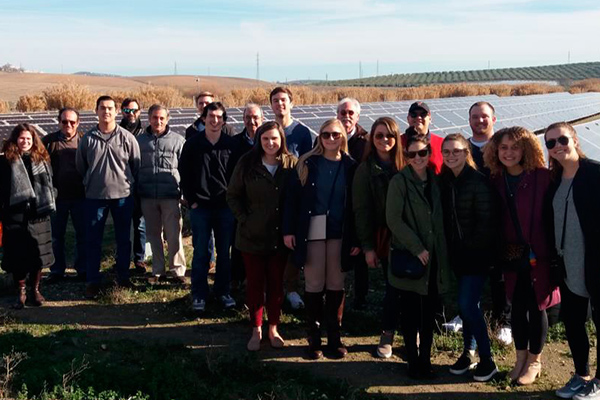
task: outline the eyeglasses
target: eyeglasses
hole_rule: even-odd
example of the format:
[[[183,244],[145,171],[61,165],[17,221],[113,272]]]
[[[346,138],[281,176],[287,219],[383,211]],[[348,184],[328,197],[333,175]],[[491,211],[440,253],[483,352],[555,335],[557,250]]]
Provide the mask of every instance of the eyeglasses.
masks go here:
[[[384,133],[378,133],[374,135],[374,138],[377,140],[382,140],[383,138],[392,139],[396,139],[396,136],[392,133],[382,134]]]
[[[320,134],[324,139],[331,139],[336,140],[340,138],[342,134],[341,132],[327,132],[325,131]]]
[[[426,157],[429,153],[429,149],[427,148],[417,151],[406,151],[405,153],[408,158],[412,159],[416,157],[417,155],[422,158]]]
[[[356,113],[352,110],[341,110],[340,113],[343,116],[352,116]]]
[[[466,152],[466,149],[456,149],[450,150],[444,149],[446,150],[442,150],[442,155],[445,157],[447,157],[451,155],[453,156],[457,156],[464,152]]]
[[[61,120],[61,124],[66,126],[67,125],[74,126],[78,123],[77,121],[67,120]]]
[[[567,136],[561,136],[556,139],[551,139],[546,141],[545,144],[547,149],[553,149],[556,145],[557,142],[563,146],[567,146],[569,143],[569,137]]]
[[[429,114],[426,112],[411,112],[409,113],[410,117],[415,118],[419,117],[424,118],[426,118]]]
[[[136,113],[141,110],[139,109],[134,109],[127,108],[123,109],[123,112],[127,114],[134,113]]]

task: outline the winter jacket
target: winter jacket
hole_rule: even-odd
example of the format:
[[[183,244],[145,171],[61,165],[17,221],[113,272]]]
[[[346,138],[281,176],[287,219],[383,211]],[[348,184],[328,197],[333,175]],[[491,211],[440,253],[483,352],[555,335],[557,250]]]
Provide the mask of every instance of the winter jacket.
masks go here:
[[[355,132],[352,136],[348,141],[348,145],[349,153],[352,158],[359,163],[361,163],[363,158],[364,153],[367,143],[368,132],[358,124],[355,127]]]
[[[489,268],[493,262],[497,241],[498,224],[496,198],[488,179],[482,174],[467,164],[456,178],[451,170],[444,170],[441,175],[442,187],[442,201],[443,205],[446,237],[450,264],[454,272],[458,275],[483,275],[489,273]]]
[[[123,128],[117,125],[114,131],[109,135],[102,134],[97,126],[86,133],[80,142],[76,155],[76,165],[78,172],[82,175],[86,191],[86,198],[95,199],[116,199],[128,197],[131,193],[140,164],[140,154],[138,142],[132,134]]]
[[[378,164],[376,155],[371,153],[366,161],[360,164],[356,171],[353,186],[353,203],[357,236],[364,251],[376,250],[376,237],[378,229],[387,227],[386,216],[386,202],[389,183],[394,172],[385,170]]]
[[[150,126],[141,134],[136,137],[140,148],[141,160],[141,164],[138,175],[137,182],[137,193],[140,198],[165,199],[179,199],[181,195],[179,183],[180,177],[178,166],[185,140],[182,136],[175,132],[171,131],[167,124],[166,130],[162,135],[158,136],[152,133]]]
[[[291,174],[289,186],[285,194],[283,235],[295,235],[296,246],[292,257],[297,268],[304,268],[306,257],[310,219],[314,214],[314,208],[317,196],[315,188],[316,187],[318,158],[323,155],[314,155],[303,161],[308,168],[308,175],[305,185],[301,185],[296,168]],[[350,252],[352,247],[360,247],[356,236],[352,203],[352,185],[356,163],[349,155],[342,153],[342,160],[346,182],[341,261],[342,259],[342,270],[346,271],[353,268],[352,258]]]
[[[279,251],[284,251],[283,236],[281,232],[284,196],[290,175],[294,171],[297,161],[296,157],[289,155],[281,155],[281,162],[274,176],[266,169],[262,162],[254,165],[248,165],[248,153],[240,159],[234,171],[227,192],[227,202],[237,221],[235,245],[240,251],[253,254],[267,255]]]
[[[531,267],[530,273],[538,307],[541,311],[560,302],[560,294],[557,287],[551,283],[550,272],[550,263],[555,253],[554,248],[554,238],[552,234],[552,216],[548,214],[548,199],[550,184],[550,172],[544,168],[539,168],[529,172],[525,172],[519,183],[514,197],[518,220],[521,228],[523,237],[529,244],[536,257],[536,265]],[[507,193],[504,171],[500,174],[491,177],[492,184],[500,195],[500,207],[501,229],[504,243],[520,243],[510,212]],[[507,300],[512,301],[517,280],[517,271],[504,271]]]
[[[85,198],[85,190],[82,177],[76,168],[76,154],[79,143],[83,136],[83,132],[77,132],[72,138],[67,139],[61,131],[56,131],[43,137],[42,141],[50,156],[50,162],[52,169],[52,178],[54,186],[57,190],[57,200],[79,200]]]
[[[415,175],[411,167],[407,166],[392,178],[389,185],[386,204],[386,218],[388,226],[392,233],[392,249],[408,250],[412,255],[416,256],[426,249],[430,255],[430,260],[421,279],[416,280],[396,278],[388,268],[388,278],[391,285],[398,289],[414,292],[420,295],[428,295],[430,278],[431,262],[435,260],[438,293],[445,293],[449,282],[449,272],[440,189],[438,180],[432,169],[427,168],[427,179],[431,188],[432,205],[430,206],[426,198],[423,182]]]
[[[202,121],[201,118],[199,118],[185,130],[185,139],[187,140],[195,136],[199,133],[205,129],[199,130],[198,129],[198,123]],[[221,132],[224,133],[229,136],[234,136],[235,134],[233,128],[225,123],[222,128]]]

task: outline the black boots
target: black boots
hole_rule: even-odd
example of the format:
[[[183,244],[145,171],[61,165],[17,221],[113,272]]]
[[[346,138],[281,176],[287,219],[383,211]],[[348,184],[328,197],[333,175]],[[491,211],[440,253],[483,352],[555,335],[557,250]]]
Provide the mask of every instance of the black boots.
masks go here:
[[[336,291],[327,290],[326,293],[326,301],[325,301],[327,324],[328,348],[333,358],[344,358],[348,352],[341,340],[341,326],[344,308],[345,294],[344,290]]]
[[[17,297],[16,302],[13,307],[15,309],[23,309],[25,305],[26,299],[26,283],[25,279],[21,279],[23,280],[16,280],[15,282],[17,290]]]
[[[323,317],[323,293],[321,292],[317,293],[305,292],[305,305],[307,317],[308,335],[308,342],[309,346],[308,351],[309,358],[315,360],[323,357],[321,338],[320,324]]]
[[[31,305],[38,307],[42,305],[45,301],[45,299],[40,292],[39,288],[42,277],[42,272],[43,271],[39,270],[35,273],[30,273],[31,289],[31,296],[30,301]]]

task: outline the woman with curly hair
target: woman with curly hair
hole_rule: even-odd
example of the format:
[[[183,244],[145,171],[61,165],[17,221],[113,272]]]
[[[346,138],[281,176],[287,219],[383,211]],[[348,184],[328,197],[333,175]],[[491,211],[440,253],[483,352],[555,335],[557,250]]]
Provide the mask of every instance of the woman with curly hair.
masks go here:
[[[499,255],[503,267],[507,299],[512,305],[511,319],[513,336],[516,349],[516,365],[509,374],[511,379],[522,385],[532,384],[541,372],[541,355],[548,331],[548,322],[546,309],[560,303],[560,294],[556,285],[552,283],[550,275],[550,265],[553,254],[552,243],[545,204],[550,185],[550,173],[545,167],[544,155],[539,141],[533,133],[523,127],[512,127],[499,130],[484,149],[484,165],[490,169],[492,184],[500,195],[500,210],[502,223],[503,245]]]
[[[49,156],[33,126],[25,123],[16,126],[2,148],[3,155],[0,159],[0,216],[3,226],[3,252],[2,268],[6,271],[12,273],[18,292],[15,309],[23,309],[27,300],[26,279],[29,275],[30,295],[29,299],[30,305],[41,306],[45,300],[39,290],[43,268],[54,264],[51,233],[50,215],[55,209],[55,201],[49,164]]]
[[[381,117],[375,121],[367,138],[365,153],[363,157],[365,161],[358,166],[353,183],[353,200],[357,234],[360,241],[367,265],[372,268],[376,267],[380,263],[383,269],[386,282],[386,291],[383,303],[383,323],[380,343],[377,349],[377,355],[382,358],[391,358],[393,340],[397,322],[399,294],[397,290],[389,285],[387,278],[387,269],[391,235],[387,226],[385,213],[387,192],[390,180],[404,165],[404,160],[399,129],[394,119],[389,117]]]

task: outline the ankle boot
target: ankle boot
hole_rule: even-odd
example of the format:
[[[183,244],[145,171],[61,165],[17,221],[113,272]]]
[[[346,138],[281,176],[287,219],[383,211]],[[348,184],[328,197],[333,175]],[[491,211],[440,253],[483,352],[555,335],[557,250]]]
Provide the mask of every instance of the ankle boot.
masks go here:
[[[516,360],[514,368],[510,371],[509,376],[511,382],[517,381],[517,380],[521,375],[527,360],[528,350],[516,350]]]
[[[322,319],[323,307],[323,293],[321,292],[315,293],[305,292],[305,306],[307,318],[308,342],[308,350],[309,358],[316,360],[323,357],[322,349],[320,324]]]
[[[539,377],[541,373],[541,369],[542,365],[541,360],[541,354],[533,354],[528,351],[526,364],[523,369],[517,381],[518,385],[529,385],[534,383],[537,377]]]
[[[16,302],[13,307],[15,309],[23,309],[25,305],[26,299],[26,282],[23,278],[23,280],[17,280],[15,281],[17,292],[17,297]]]
[[[345,294],[344,290],[336,291],[326,290],[326,297],[325,305],[326,309],[326,316],[328,343],[328,348],[334,358],[342,358],[346,356],[348,352],[341,340],[341,326],[343,314],[345,298]]]
[[[30,279],[32,283],[31,293],[31,297],[30,301],[32,305],[38,307],[42,305],[45,301],[45,299],[40,292],[39,287],[40,289],[40,284],[42,276],[42,272],[40,268],[35,274],[34,272]]]

